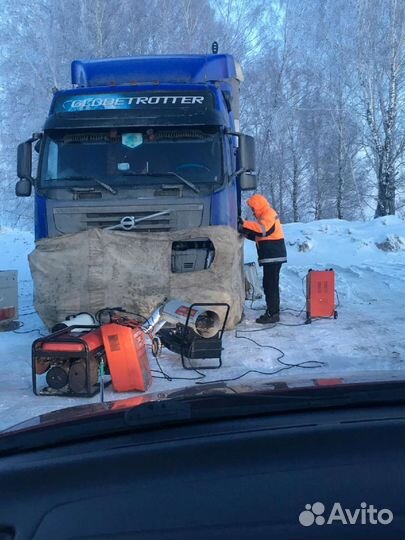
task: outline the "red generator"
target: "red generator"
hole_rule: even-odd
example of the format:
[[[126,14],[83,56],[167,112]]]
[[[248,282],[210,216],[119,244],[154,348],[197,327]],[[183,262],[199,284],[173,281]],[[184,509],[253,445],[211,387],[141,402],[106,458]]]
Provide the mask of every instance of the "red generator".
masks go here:
[[[134,321],[126,320],[121,319],[119,324],[115,322],[102,325],[101,331],[105,349],[108,367],[112,380],[113,389],[117,392],[140,391],[146,391],[151,384],[152,380],[146,349],[144,333],[139,324]]]
[[[311,319],[322,318],[337,318],[337,313],[335,303],[335,273],[333,269],[322,271],[315,271],[311,269],[308,272],[306,280],[306,323],[311,323]]]
[[[82,330],[76,326],[71,326],[53,333],[48,336],[35,340],[32,346],[32,373],[33,391],[35,395],[50,395],[91,397],[99,391],[99,368],[101,361],[105,361],[105,353],[101,333],[99,327],[89,330],[89,326]],[[48,386],[37,392],[37,378],[44,374]]]

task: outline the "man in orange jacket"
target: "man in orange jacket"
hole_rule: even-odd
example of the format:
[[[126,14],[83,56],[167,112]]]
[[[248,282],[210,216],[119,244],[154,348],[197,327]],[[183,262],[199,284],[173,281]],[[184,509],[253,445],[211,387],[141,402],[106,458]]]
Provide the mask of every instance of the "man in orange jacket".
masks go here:
[[[256,194],[248,199],[247,204],[252,210],[257,221],[251,221],[241,220],[239,224],[239,232],[248,239],[256,242],[259,265],[263,267],[263,287],[266,299],[267,309],[265,313],[256,320],[257,323],[264,324],[279,322],[280,299],[279,296],[279,276],[282,263],[287,262],[287,256],[282,227],[277,212],[273,209],[268,201],[263,195]]]

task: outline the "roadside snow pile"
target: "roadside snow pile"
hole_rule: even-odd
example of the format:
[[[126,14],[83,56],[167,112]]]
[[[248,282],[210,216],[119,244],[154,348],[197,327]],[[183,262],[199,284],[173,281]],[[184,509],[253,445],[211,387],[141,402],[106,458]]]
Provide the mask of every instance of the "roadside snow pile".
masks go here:
[[[405,238],[401,237],[397,235],[388,235],[384,242],[376,242],[376,247],[384,251],[396,252],[405,250]]]
[[[293,224],[285,225],[285,233],[289,243],[295,240],[298,251],[305,251],[300,247],[305,241],[311,244],[317,243],[314,252],[316,259],[328,265],[327,261],[340,263],[346,266],[356,263],[363,263],[370,258],[375,262],[376,256],[381,261],[385,260],[385,255],[377,253],[376,247],[381,250],[380,245],[387,242],[394,247],[405,242],[405,222],[394,216],[389,216],[366,222],[351,222],[343,220],[325,220],[303,224]],[[385,249],[394,252],[400,249]]]
[[[306,239],[302,240],[299,240],[294,244],[297,245],[298,251],[303,252],[307,252],[312,250],[313,248],[313,243],[310,241]],[[289,245],[295,245],[290,243],[289,243]]]
[[[288,263],[283,265],[280,278],[282,311],[281,323],[269,328],[256,325],[255,320],[265,307],[263,299],[245,303],[245,317],[236,332],[226,332],[224,339],[223,367],[219,370],[207,370],[204,382],[242,377],[249,370],[256,372],[242,378],[241,382],[258,376],[258,372],[267,373],[270,380],[319,375],[338,376],[348,371],[388,370],[393,376],[405,367],[405,251],[403,245],[405,238],[405,222],[393,215],[368,222],[350,222],[342,220],[325,220],[308,223],[288,224],[284,226],[288,253]],[[0,233],[0,270],[19,270],[20,319],[24,326],[16,332],[0,333],[0,378],[2,388],[0,394],[0,430],[36,415],[70,406],[99,401],[99,395],[92,398],[38,397],[33,395],[31,385],[31,342],[47,331],[33,309],[32,287],[27,258],[28,253],[34,248],[33,236],[29,233],[2,229]],[[332,268],[336,271],[337,307],[339,315],[337,320],[319,320],[305,326],[305,277],[309,269],[326,269]],[[183,371],[178,356],[164,349],[160,362],[163,369],[173,379],[167,380],[156,373],[150,392],[158,392],[194,385],[195,373]],[[245,262],[258,261],[254,242],[245,241]],[[302,369],[291,364],[321,360],[324,364],[313,369]],[[115,394],[109,386],[106,390],[106,400],[123,399],[137,394]],[[158,370],[155,360],[150,356],[151,368]],[[189,382],[175,377],[187,378]]]

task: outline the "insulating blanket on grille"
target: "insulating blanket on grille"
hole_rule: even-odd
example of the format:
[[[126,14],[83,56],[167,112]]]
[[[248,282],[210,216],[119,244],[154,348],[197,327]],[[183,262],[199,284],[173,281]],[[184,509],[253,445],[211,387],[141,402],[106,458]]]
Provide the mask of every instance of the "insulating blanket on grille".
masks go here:
[[[204,302],[223,302],[231,305],[227,328],[233,329],[242,317],[245,290],[243,272],[243,241],[234,229],[224,226],[214,226],[160,233],[112,231],[94,228],[75,234],[37,241],[35,250],[28,256],[34,284],[35,306],[42,320],[49,327],[73,314],[85,311],[94,313],[103,308],[119,306],[148,318],[166,298],[177,298],[189,303]],[[216,249],[213,262],[207,269],[191,272],[172,272],[172,243],[209,238]]]

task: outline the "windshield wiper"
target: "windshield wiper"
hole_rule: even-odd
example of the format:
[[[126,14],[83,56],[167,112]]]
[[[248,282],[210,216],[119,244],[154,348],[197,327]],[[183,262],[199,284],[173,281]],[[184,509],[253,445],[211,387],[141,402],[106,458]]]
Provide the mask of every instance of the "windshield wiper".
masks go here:
[[[85,180],[89,180],[99,185],[114,195],[118,194],[118,191],[108,184],[102,181],[95,177],[89,176],[69,176],[67,177],[53,178],[46,180],[50,182],[55,181],[61,181],[68,180],[66,181]]]
[[[123,171],[122,174],[128,176],[141,176],[156,177],[169,176],[173,176],[177,178],[195,192],[200,194],[200,189],[196,185],[190,181],[186,179],[177,173],[171,171],[158,173],[142,172]]]
[[[99,185],[114,195],[115,195],[119,192],[118,191],[108,184],[96,178],[92,179]]]
[[[185,184],[192,189],[197,193],[201,192],[200,191],[200,190],[195,184],[188,180],[183,177],[177,173],[169,171],[170,172],[164,173],[168,175],[174,176],[180,180]]]

